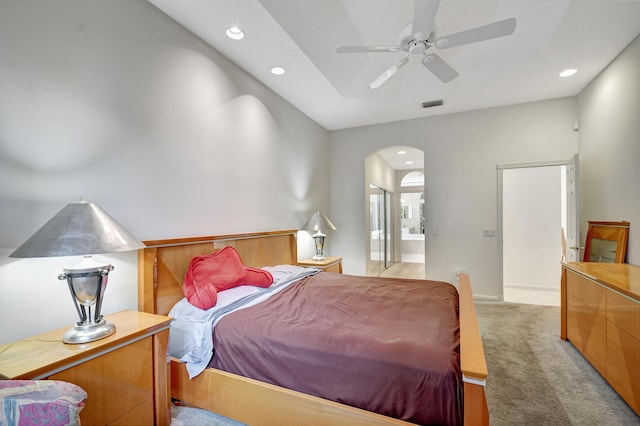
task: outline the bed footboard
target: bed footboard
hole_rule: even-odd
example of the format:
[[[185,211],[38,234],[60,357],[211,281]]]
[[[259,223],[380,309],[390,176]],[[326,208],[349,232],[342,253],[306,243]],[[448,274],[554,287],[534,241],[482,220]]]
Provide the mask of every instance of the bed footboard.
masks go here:
[[[476,310],[468,274],[459,274],[459,283],[460,325],[460,337],[461,367],[464,385],[464,425],[489,425],[489,415],[486,397],[485,389],[488,370],[478,323]]]
[[[211,411],[247,424],[272,425],[277,426],[289,424],[304,425],[330,425],[341,426],[346,424],[356,426],[410,425],[410,423],[353,407],[287,389],[222,371],[209,368],[196,377],[190,380],[184,363],[174,358],[171,361],[171,378],[172,398],[187,402],[191,405]]]

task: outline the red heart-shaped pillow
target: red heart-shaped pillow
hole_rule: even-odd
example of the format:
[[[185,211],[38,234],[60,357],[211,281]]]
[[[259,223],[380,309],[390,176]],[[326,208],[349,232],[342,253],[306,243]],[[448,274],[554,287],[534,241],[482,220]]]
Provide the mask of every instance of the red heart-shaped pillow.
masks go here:
[[[215,306],[217,299],[217,292],[241,285],[253,285],[263,287],[269,287],[273,281],[272,275],[264,270],[244,266],[237,251],[230,245],[212,254],[196,256],[191,260],[186,272],[183,287],[183,293],[191,304],[201,309],[205,310]]]

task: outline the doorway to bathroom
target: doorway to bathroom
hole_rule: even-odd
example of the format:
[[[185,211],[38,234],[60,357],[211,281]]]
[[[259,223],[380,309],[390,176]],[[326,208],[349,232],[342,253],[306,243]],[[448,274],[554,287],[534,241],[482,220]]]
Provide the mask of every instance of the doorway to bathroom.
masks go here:
[[[367,232],[366,250],[367,256],[367,275],[404,278],[425,278],[425,229],[427,229],[424,172],[424,152],[418,149],[406,146],[393,146],[376,151],[365,159],[366,196],[367,208],[366,220]]]

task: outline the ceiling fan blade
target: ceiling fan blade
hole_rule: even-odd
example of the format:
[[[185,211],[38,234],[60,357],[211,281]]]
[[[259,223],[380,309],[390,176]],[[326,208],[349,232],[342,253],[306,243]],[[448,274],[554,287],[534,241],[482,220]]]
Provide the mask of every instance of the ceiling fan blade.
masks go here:
[[[414,39],[422,41],[426,40],[429,36],[432,30],[435,17],[439,7],[440,0],[415,0],[414,10],[414,14],[411,33]]]
[[[438,38],[435,43],[436,47],[442,49],[454,47],[505,36],[512,34],[515,30],[516,26],[516,18],[509,18],[507,19],[456,33],[446,36]]]
[[[405,65],[410,61],[408,56],[398,61],[386,70],[379,76],[373,81],[369,85],[369,89],[377,89],[383,84]]]
[[[397,52],[403,50],[398,46],[339,46],[336,50],[337,53],[365,53],[388,52]]]
[[[423,58],[422,63],[425,67],[431,71],[436,77],[444,83],[447,83],[456,78],[460,74],[449,65],[436,54],[428,54]]]

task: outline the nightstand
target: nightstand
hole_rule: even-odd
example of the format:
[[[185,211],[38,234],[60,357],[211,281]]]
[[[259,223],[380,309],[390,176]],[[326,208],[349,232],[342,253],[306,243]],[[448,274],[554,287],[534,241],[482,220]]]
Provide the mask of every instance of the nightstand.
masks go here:
[[[61,337],[69,327],[64,328],[0,346],[0,374],[10,379],[47,379],[71,382],[83,388],[88,394],[86,405],[80,414],[82,424],[129,424],[146,425],[170,423],[170,385],[168,349],[169,326],[171,321],[169,317],[134,311],[122,311],[105,317],[116,325],[116,333],[98,341],[81,344],[64,344]]]
[[[297,263],[299,266],[314,267],[326,272],[342,273],[342,257],[335,257],[327,256],[325,260],[320,260],[306,259],[298,261]]]

